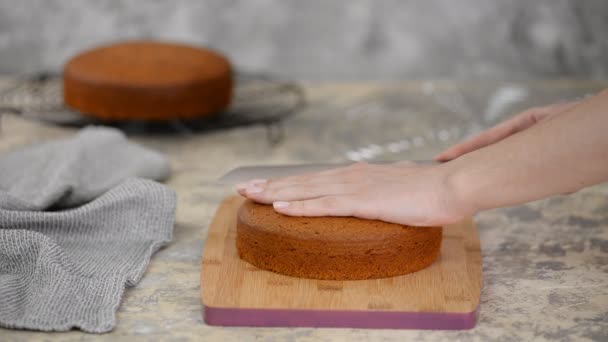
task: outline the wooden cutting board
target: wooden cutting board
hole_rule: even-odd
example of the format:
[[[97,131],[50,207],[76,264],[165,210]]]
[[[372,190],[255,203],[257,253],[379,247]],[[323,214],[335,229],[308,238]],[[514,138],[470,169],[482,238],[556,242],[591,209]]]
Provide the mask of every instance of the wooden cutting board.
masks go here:
[[[235,243],[236,233],[236,212],[244,199],[237,196],[225,199],[217,211],[210,226],[202,260],[201,281],[201,294],[204,310],[204,319],[207,324],[227,326],[336,327],[412,329],[469,329],[475,326],[477,320],[482,282],[482,271],[480,245],[476,227],[470,219],[444,228],[441,255],[433,265],[415,273],[396,277],[372,280],[342,281],[315,280],[290,277],[259,269],[241,260],[238,255]]]

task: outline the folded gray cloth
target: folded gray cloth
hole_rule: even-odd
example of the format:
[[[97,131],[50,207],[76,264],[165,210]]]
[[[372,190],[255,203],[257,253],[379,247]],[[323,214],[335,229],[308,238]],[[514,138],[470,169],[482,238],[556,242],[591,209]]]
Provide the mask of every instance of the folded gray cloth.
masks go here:
[[[115,325],[115,315],[125,286],[134,286],[141,278],[152,254],[171,240],[175,215],[176,197],[174,192],[162,184],[137,177],[163,180],[170,174],[168,163],[162,155],[131,143],[118,131],[105,128],[86,128],[73,138],[53,141],[16,150],[0,157],[0,327],[53,331],[62,331],[78,328],[87,332],[100,333],[110,331]]]

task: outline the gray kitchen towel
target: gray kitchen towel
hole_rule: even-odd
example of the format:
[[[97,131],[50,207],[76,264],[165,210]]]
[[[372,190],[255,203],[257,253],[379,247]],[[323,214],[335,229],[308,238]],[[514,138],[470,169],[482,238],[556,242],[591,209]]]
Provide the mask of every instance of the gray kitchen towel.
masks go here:
[[[101,333],[110,331],[116,324],[115,314],[126,286],[135,286],[141,278],[152,254],[171,240],[175,215],[176,199],[175,193],[167,187],[152,180],[165,180],[170,174],[168,163],[162,155],[129,142],[122,133],[114,129],[93,127],[84,129],[73,138],[47,142],[19,149],[0,156],[0,327],[52,331],[62,331],[78,328],[86,332]]]

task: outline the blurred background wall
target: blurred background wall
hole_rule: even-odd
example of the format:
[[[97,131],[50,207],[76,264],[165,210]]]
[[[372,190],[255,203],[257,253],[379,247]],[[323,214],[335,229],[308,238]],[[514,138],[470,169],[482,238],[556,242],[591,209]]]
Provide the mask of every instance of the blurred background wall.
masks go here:
[[[39,71],[59,71],[67,58],[78,51],[102,43],[131,38],[159,38],[211,46],[227,54],[238,68],[251,71],[269,71],[286,77],[304,79],[350,80],[355,79],[388,80],[422,78],[492,79],[513,80],[536,78],[567,77],[603,79],[608,77],[608,0],[506,0],[498,1],[476,0],[428,0],[422,1],[388,0],[148,0],[0,0],[0,73],[31,73]]]

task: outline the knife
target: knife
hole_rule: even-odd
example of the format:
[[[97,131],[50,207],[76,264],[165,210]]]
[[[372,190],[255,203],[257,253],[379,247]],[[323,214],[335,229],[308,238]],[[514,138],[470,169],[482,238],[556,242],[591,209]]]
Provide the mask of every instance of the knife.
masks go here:
[[[238,167],[229,171],[217,180],[218,184],[232,185],[248,181],[254,179],[260,179],[279,178],[301,174],[318,172],[335,168],[344,167],[353,164],[353,162],[345,162],[341,163],[325,163],[303,164],[269,165],[254,165]],[[424,165],[429,165],[437,163],[431,160],[419,160],[413,162]],[[394,163],[394,161],[386,162],[378,162],[378,164]]]

